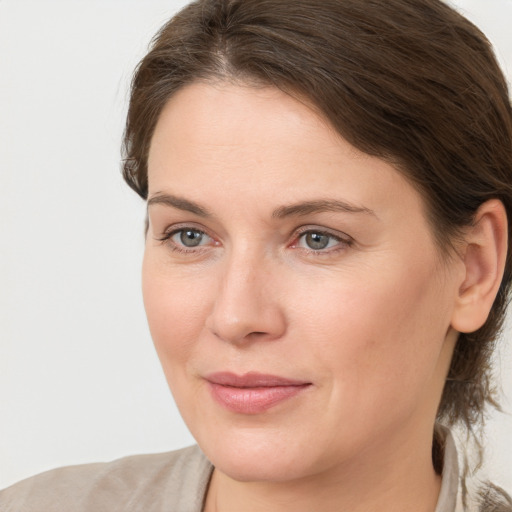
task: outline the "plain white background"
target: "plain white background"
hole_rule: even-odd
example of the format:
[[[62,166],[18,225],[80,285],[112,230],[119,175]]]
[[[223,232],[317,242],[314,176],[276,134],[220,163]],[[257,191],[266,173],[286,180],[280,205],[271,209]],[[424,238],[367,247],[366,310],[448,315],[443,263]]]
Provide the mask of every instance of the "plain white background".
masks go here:
[[[20,479],[55,466],[116,458],[124,455],[174,449],[194,442],[179,416],[166,385],[148,333],[140,291],[140,266],[143,247],[144,203],[123,184],[119,170],[119,149],[127,101],[127,89],[133,68],[144,53],[153,34],[185,2],[181,0],[33,0],[0,0],[0,475],[0,488]],[[512,491],[512,334],[508,335],[496,364],[503,378],[505,415],[492,415],[488,428],[488,473],[493,480]],[[512,0],[459,0],[455,4],[485,31],[493,43],[510,80],[512,76]]]

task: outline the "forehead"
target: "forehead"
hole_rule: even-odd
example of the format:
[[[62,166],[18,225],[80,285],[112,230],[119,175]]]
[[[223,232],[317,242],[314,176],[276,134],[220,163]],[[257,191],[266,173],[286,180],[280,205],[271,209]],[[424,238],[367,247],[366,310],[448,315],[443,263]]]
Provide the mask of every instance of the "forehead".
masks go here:
[[[328,122],[307,105],[275,88],[259,88],[222,83],[194,83],[183,88],[169,100],[162,112],[156,127],[150,149],[148,163],[149,195],[161,192],[185,194],[189,199],[225,207],[245,201],[245,207],[267,205],[273,208],[284,200],[295,201],[323,198],[328,195],[376,210],[399,197],[403,208],[410,208],[421,203],[421,198],[392,165],[378,158],[362,153],[338,135]]]
[[[150,168],[154,162],[155,151],[160,143],[172,144],[176,150],[194,143],[196,150],[218,152],[225,148],[227,157],[234,151],[246,153],[253,151],[261,156],[258,161],[275,156],[280,148],[300,148],[301,152],[317,151],[320,145],[324,150],[330,147],[339,151],[339,138],[335,131],[331,129],[326,121],[309,107],[276,88],[270,87],[255,87],[218,82],[212,83],[197,82],[184,87],[171,98],[163,109],[152,140],[149,157]]]

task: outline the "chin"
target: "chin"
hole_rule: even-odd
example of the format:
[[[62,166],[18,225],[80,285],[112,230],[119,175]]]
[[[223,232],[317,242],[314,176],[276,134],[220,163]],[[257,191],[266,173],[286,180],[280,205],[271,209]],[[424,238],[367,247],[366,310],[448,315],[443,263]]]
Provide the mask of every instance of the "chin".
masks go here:
[[[232,479],[241,482],[284,482],[298,479],[304,476],[304,472],[294,463],[272,453],[252,453],[252,451],[244,454],[236,453],[213,454],[212,461],[215,467],[223,473]]]
[[[250,432],[246,430],[238,433],[227,433],[222,440],[216,440],[197,437],[198,443],[205,454],[217,469],[236,481],[261,481],[284,482],[300,478],[314,472],[318,462],[304,449],[305,445],[311,448],[311,439],[307,440],[293,439],[290,433],[280,432]]]

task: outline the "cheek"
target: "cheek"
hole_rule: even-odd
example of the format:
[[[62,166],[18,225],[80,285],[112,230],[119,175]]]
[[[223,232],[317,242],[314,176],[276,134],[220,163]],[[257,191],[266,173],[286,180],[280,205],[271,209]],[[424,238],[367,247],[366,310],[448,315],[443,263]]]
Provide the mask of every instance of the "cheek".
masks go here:
[[[319,287],[296,310],[303,329],[308,332],[318,364],[331,370],[333,385],[343,394],[350,390],[357,400],[373,402],[398,395],[420,393],[422,387],[433,374],[449,323],[449,306],[441,291],[443,287],[437,282],[436,271],[432,263],[427,262],[415,269],[413,276],[408,265],[387,266],[386,271],[359,273],[355,272],[350,276]]]
[[[142,288],[145,309],[152,338],[165,371],[168,364],[172,363],[180,364],[186,361],[192,350],[195,341],[199,336],[203,328],[208,303],[207,297],[207,288],[205,284],[201,285],[176,268],[172,269],[165,262],[161,262],[150,250],[146,250],[144,257],[142,272]]]

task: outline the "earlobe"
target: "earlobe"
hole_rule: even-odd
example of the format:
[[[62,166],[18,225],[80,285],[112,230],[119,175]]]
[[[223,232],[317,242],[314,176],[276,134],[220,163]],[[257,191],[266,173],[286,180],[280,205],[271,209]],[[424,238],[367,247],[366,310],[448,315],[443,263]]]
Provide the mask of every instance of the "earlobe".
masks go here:
[[[473,225],[468,228],[465,238],[465,250],[463,256],[463,261],[465,272],[464,279],[460,286],[452,319],[452,327],[459,332],[467,333],[476,331],[485,323],[500,286],[503,275],[506,258],[508,242],[508,232],[507,217],[504,206],[499,200],[493,199],[482,204],[476,213]]]

